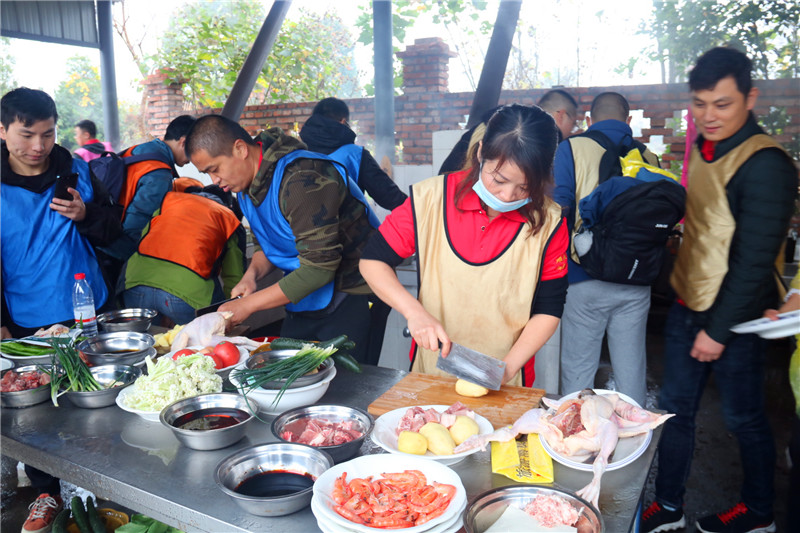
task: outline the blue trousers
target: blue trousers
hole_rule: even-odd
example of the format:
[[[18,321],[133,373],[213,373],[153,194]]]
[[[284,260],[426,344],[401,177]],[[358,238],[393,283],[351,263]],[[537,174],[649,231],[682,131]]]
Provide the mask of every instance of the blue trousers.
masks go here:
[[[676,302],[670,310],[665,327],[664,375],[658,407],[676,415],[665,423],[659,447],[659,468],[656,480],[656,498],[660,503],[678,508],[682,506],[695,444],[695,418],[708,379],[712,371],[722,399],[722,413],[726,428],[737,437],[744,472],[741,501],[757,514],[772,515],[774,495],[774,474],[776,455],[772,432],[766,417],[764,399],[764,342],[756,335],[736,335],[727,344],[720,358],[712,362],[700,362],[689,356],[696,336],[705,326],[706,314],[694,312]]]
[[[195,318],[195,309],[183,300],[161,289],[142,285],[138,285],[127,290],[123,294],[123,298],[125,306],[131,308],[142,308],[153,309],[159,312],[163,316],[170,318],[176,324],[186,324]],[[223,299],[224,297],[220,290],[218,295],[215,290],[215,295],[216,299],[212,298],[212,303]]]

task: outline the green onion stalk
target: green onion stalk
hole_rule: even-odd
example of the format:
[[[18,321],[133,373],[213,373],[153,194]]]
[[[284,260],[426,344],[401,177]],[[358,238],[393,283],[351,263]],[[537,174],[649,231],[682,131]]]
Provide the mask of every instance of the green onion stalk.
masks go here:
[[[295,356],[269,361],[261,367],[252,369],[246,368],[234,369],[233,374],[239,383],[239,389],[246,399],[249,392],[269,382],[284,381],[272,404],[274,406],[279,402],[283,394],[296,379],[315,370],[327,359],[337,351],[337,347],[331,346],[322,348],[317,345],[305,343]]]
[[[51,399],[54,405],[58,407],[58,396],[68,391],[85,392],[102,390],[106,388],[95,379],[86,363],[81,359],[79,351],[75,348],[73,339],[65,338],[54,338],[49,341],[55,352],[51,357],[52,366],[50,374],[51,378]]]

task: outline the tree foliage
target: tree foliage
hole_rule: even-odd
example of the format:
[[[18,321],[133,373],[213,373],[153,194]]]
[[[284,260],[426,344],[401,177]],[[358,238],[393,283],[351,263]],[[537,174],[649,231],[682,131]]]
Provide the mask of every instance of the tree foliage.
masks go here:
[[[17,87],[18,85],[14,76],[15,60],[13,56],[10,52],[10,43],[9,39],[4,37],[0,39],[0,95],[4,95],[9,91]]]
[[[394,52],[400,51],[407,32],[422,17],[430,17],[433,22],[441,26],[449,36],[448,40],[452,45],[473,89],[477,86],[479,71],[475,68],[482,64],[484,53],[480,48],[479,34],[485,36],[491,33],[491,24],[485,20],[487,2],[483,0],[475,0],[468,2],[457,0],[392,0],[392,27]],[[361,13],[355,23],[359,30],[358,42],[368,46],[374,43],[372,1],[360,6]],[[394,85],[397,89],[402,86],[402,64],[395,59],[394,66]],[[374,86],[370,83],[365,88],[369,95],[374,95]]]
[[[92,120],[98,127],[98,138],[102,139],[103,116],[101,82],[98,69],[87,57],[77,55],[67,60],[67,78],[59,84],[55,92],[54,98],[57,103],[59,118],[57,126],[59,144],[72,151],[78,147],[74,139],[73,132],[75,124],[80,121],[86,119]]]
[[[745,52],[753,62],[754,77],[763,79],[789,77],[798,77],[800,73],[800,4],[794,0],[729,1],[723,0],[654,0],[652,19],[641,30],[654,35],[657,48],[649,56],[662,64],[662,75],[665,82],[677,82],[685,80],[695,60],[705,51],[716,46],[731,45]]]
[[[236,1],[195,2],[184,5],[173,18],[170,27],[161,39],[161,51],[150,59],[155,68],[168,69],[169,81],[183,83],[185,93],[197,104],[213,107],[222,107],[245,61],[265,17],[263,4],[255,0],[234,0]],[[346,97],[359,94],[352,52],[352,38],[339,16],[328,14],[318,15],[302,11],[298,20],[285,20],[249,99],[249,104],[312,100],[331,95]]]

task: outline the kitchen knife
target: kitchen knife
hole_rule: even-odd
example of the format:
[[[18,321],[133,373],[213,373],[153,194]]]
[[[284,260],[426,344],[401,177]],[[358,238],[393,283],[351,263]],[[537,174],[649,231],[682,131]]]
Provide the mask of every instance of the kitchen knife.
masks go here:
[[[446,358],[441,356],[441,350],[437,360],[436,367],[459,378],[485,387],[492,390],[499,390],[502,385],[506,364],[502,361],[465,347],[456,343],[452,343],[450,352]]]
[[[210,305],[196,310],[194,315],[197,317],[216,311],[222,305],[229,302],[236,300],[240,298],[240,296],[236,297],[217,302]]]

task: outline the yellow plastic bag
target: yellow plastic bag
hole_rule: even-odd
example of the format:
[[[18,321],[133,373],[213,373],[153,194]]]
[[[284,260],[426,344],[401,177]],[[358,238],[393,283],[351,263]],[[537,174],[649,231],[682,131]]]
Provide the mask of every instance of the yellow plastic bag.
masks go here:
[[[667,170],[661,168],[650,164],[644,161],[641,154],[638,149],[632,149],[624,157],[620,157],[620,162],[623,176],[636,178],[637,175],[640,169],[644,168],[651,172],[660,174],[670,178],[677,182],[680,179],[676,175]]]
[[[530,483],[550,483],[554,481],[552,460],[541,445],[538,434],[528,434],[527,438],[505,442],[491,442],[492,472],[503,475],[515,481]]]

